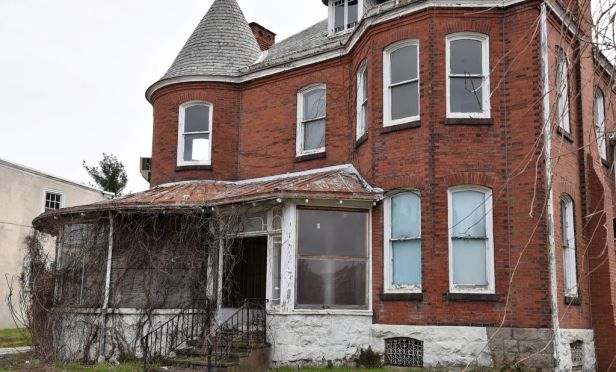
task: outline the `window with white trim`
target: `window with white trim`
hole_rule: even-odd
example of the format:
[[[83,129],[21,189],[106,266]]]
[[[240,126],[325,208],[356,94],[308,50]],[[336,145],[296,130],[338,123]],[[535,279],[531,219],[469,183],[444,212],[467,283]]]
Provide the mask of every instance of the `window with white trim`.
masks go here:
[[[305,88],[298,92],[297,105],[297,137],[296,152],[297,156],[325,152],[326,113],[326,86],[322,84],[317,84]]]
[[[494,260],[492,206],[492,190],[478,186],[458,186],[449,189],[448,193],[449,215],[449,256],[450,278],[450,292],[494,293],[495,288],[494,277]]]
[[[329,15],[330,33],[335,34],[353,29],[358,24],[363,12],[363,0],[329,0]]]
[[[206,102],[196,101],[183,103],[179,109],[178,152],[177,164],[180,166],[191,165],[211,165],[212,122],[213,108],[212,104]]]
[[[385,248],[384,271],[386,280],[385,291],[389,293],[404,292],[421,292],[421,205],[420,196],[414,192],[403,192],[385,199],[384,207],[385,213]]]
[[[62,193],[50,191],[45,191],[44,208],[45,211],[49,211],[56,210],[62,208],[63,202],[63,197]]]
[[[357,72],[356,81],[357,79],[356,110],[356,139],[360,138],[367,132],[368,110],[368,84],[367,80],[368,76],[367,71],[367,61],[364,61],[360,66]]]
[[[557,101],[557,120],[559,128],[568,133],[571,133],[570,123],[569,100],[569,87],[568,68],[568,64],[565,52],[559,49],[557,51],[558,60],[557,63],[556,83]]]
[[[576,257],[575,234],[575,223],[573,201],[568,195],[561,195],[561,216],[562,234],[563,256],[564,281],[565,295],[568,297],[578,297],[578,292],[577,278]]]
[[[596,135],[597,145],[600,157],[607,162],[607,142],[605,124],[605,112],[604,97],[603,92],[599,89],[597,89],[595,97],[595,121]]]
[[[490,100],[489,41],[488,35],[476,33],[457,33],[446,36],[446,67],[447,79],[446,86],[447,104],[447,118],[490,118]]]
[[[391,45],[384,50],[383,61],[384,59],[384,103],[383,107],[384,115],[384,126],[391,126],[417,120],[419,120],[420,108],[419,83],[419,42],[416,40],[404,40]]]

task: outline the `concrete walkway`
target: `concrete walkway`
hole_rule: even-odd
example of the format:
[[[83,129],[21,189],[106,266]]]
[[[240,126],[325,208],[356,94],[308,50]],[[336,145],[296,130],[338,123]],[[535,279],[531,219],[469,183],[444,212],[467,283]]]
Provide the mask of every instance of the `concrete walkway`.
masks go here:
[[[0,356],[4,355],[15,354],[25,352],[27,352],[31,350],[31,347],[29,346],[25,347],[21,347],[5,348],[0,348]]]

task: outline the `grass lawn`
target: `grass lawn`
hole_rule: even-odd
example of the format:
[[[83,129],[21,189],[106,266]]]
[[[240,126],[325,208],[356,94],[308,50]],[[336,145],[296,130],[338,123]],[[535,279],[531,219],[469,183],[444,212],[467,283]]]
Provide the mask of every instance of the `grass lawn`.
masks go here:
[[[27,346],[31,345],[31,336],[28,330],[24,329],[4,329],[0,331],[0,348],[16,347]]]

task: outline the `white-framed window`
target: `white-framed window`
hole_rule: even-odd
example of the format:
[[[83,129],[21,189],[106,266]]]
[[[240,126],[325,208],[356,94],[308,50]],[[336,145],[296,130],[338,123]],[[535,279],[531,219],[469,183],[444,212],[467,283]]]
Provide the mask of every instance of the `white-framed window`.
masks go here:
[[[363,13],[363,0],[329,0],[329,16],[330,34],[335,34],[347,31],[353,29],[358,23]]]
[[[489,44],[489,37],[484,34],[465,32],[452,34],[446,36],[446,73],[447,79],[446,83],[447,113],[447,118],[491,118],[490,103],[491,92],[490,87]]]
[[[569,297],[577,297],[578,295],[576,257],[575,234],[575,228],[574,207],[572,199],[568,195],[564,194],[561,197],[561,216],[562,234],[563,256],[564,283],[565,295]]]
[[[557,49],[557,63],[556,82],[557,104],[557,121],[559,128],[568,133],[571,133],[570,122],[569,99],[569,83],[568,64],[566,55],[564,51]]]
[[[420,108],[419,81],[419,44],[418,40],[404,40],[395,43],[385,48],[383,56],[384,105],[383,103],[384,126],[391,126],[417,120],[419,120]]]
[[[52,190],[44,190],[44,211],[51,211],[61,209],[64,205],[64,197],[63,193],[58,191]]]
[[[363,61],[357,71],[356,78],[357,82],[356,107],[356,139],[360,138],[367,132],[368,114],[368,78],[367,61]]]
[[[296,289],[296,309],[368,309],[369,303],[368,231],[369,221],[369,214],[367,210],[297,208],[297,266]]]
[[[472,292],[477,293],[494,293],[495,289],[494,272],[494,251],[492,205],[492,191],[486,187],[465,185],[453,187],[448,190],[449,262],[450,291],[454,293]]]
[[[599,154],[602,159],[607,161],[607,143],[605,123],[605,108],[604,97],[603,92],[599,89],[597,89],[595,97],[595,119],[596,137]]]
[[[178,148],[177,164],[180,166],[193,165],[211,165],[213,104],[201,101],[191,101],[181,105],[179,109]]]
[[[385,292],[390,293],[413,292],[421,292],[422,285],[421,264],[421,201],[418,193],[411,191],[404,191],[386,198],[384,202],[384,235],[385,239],[384,262]]]
[[[297,99],[297,129],[296,152],[297,156],[325,152],[326,113],[326,86],[323,84],[315,84],[302,89],[298,92]]]

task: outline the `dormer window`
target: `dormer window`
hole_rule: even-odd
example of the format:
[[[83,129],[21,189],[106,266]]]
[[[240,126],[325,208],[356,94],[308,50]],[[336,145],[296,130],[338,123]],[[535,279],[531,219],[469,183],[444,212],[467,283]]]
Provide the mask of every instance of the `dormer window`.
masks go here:
[[[357,25],[362,13],[361,0],[330,0],[329,4],[330,20],[330,29],[332,34],[340,33],[352,29]]]

